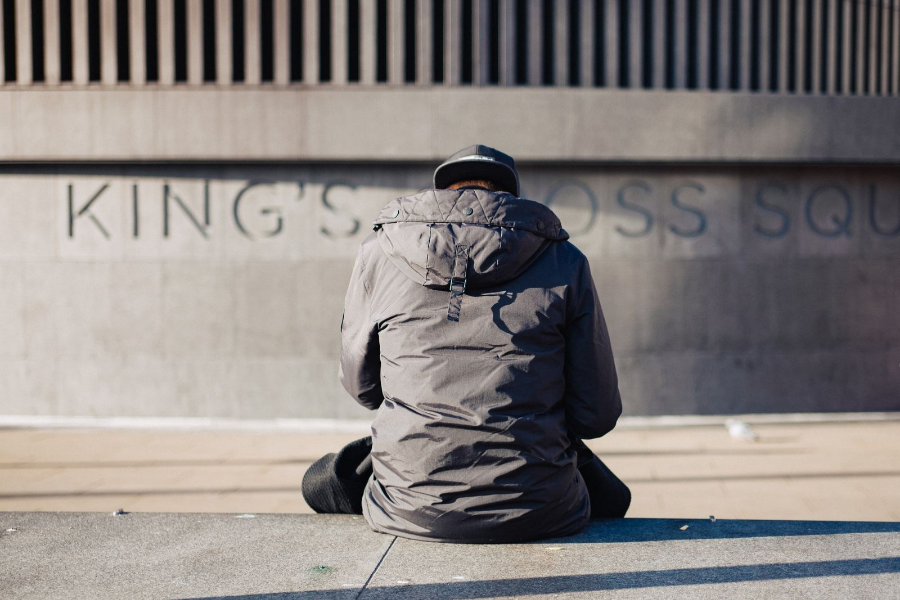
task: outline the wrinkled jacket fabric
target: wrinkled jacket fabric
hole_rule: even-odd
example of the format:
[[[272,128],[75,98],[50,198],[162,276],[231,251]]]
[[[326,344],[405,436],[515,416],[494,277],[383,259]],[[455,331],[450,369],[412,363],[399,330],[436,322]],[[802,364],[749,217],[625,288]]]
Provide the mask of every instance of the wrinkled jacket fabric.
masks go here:
[[[346,390],[363,406],[378,411],[372,426],[374,471],[363,500],[363,514],[374,530],[415,539],[467,542],[510,542],[572,534],[586,526],[591,511],[586,488],[578,472],[568,436],[596,438],[612,430],[621,411],[616,373],[606,326],[586,257],[572,245],[553,212],[539,203],[481,189],[431,190],[389,202],[375,222],[376,231],[361,244],[347,294],[342,325],[340,379]]]

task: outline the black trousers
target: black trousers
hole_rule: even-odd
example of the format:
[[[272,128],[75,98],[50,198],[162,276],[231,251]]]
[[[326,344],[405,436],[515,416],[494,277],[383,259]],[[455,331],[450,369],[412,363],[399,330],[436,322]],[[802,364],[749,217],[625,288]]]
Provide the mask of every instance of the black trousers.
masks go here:
[[[302,483],[302,494],[308,505],[318,513],[361,514],[363,495],[368,481],[372,474],[371,437],[366,437],[350,443],[337,453],[330,453],[313,463],[304,476]],[[591,518],[595,519],[624,517],[630,505],[631,495],[629,488],[579,439],[575,438],[570,440],[576,450],[578,470],[586,484],[591,504]]]

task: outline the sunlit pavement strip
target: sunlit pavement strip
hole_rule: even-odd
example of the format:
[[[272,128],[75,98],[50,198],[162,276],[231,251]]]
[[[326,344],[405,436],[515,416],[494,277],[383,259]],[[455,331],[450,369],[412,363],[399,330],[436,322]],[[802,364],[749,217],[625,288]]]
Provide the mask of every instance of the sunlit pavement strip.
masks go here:
[[[417,542],[371,532],[359,516],[255,515],[254,519],[222,514],[14,513],[0,513],[0,577],[4,598],[80,599],[215,598],[274,600],[317,598],[670,598],[895,598],[900,585],[900,523],[632,519],[594,523],[580,535],[526,544],[494,545],[464,545]]]
[[[309,512],[298,489],[309,462],[365,433],[358,423],[344,424],[349,431],[327,433],[318,428],[264,427],[259,423],[245,429],[205,428],[174,429],[138,427],[135,419],[129,428],[0,428],[0,510],[29,511],[115,511],[274,513]],[[631,486],[634,499],[629,516],[684,518],[838,520],[900,521],[900,420],[818,422],[765,424],[753,423],[757,442],[733,440],[723,424],[710,425],[626,426],[589,445]]]

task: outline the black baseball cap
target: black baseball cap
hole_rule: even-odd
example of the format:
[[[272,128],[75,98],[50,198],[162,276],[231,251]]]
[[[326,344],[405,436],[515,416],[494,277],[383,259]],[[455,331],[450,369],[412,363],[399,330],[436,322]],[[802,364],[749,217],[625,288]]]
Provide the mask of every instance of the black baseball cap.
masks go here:
[[[456,182],[477,179],[489,180],[495,183],[504,190],[518,197],[519,189],[519,182],[514,159],[506,154],[488,146],[476,144],[459,151],[451,156],[435,170],[433,180],[435,189],[444,189]]]

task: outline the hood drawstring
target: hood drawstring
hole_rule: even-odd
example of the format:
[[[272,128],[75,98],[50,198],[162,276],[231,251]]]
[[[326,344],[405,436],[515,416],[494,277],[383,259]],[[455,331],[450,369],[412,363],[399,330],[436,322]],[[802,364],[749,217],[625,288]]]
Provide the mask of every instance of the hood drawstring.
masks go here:
[[[455,252],[453,269],[450,281],[449,288],[451,295],[448,310],[448,320],[458,322],[461,310],[462,296],[465,292],[466,286],[466,277],[470,246],[462,245],[455,245]]]

